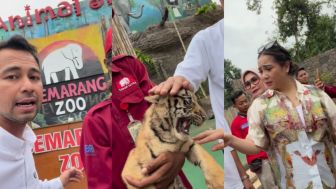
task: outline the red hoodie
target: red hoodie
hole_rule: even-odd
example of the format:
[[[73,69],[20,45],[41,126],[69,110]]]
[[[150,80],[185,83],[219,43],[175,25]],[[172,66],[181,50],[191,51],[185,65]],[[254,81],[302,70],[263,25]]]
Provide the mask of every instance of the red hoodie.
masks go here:
[[[326,85],[324,88],[324,91],[332,98],[336,98],[336,86],[330,86]]]
[[[89,189],[127,189],[121,178],[121,173],[129,152],[135,146],[127,128],[129,121],[126,111],[120,108],[121,103],[128,105],[128,110],[134,119],[138,120],[142,120],[144,114],[149,105],[143,98],[148,95],[148,90],[155,86],[150,80],[144,65],[132,56],[118,56],[112,58],[112,96],[110,99],[100,103],[93,107],[88,113],[85,118],[83,125],[81,144],[80,151],[83,163],[88,179]],[[187,188],[192,188],[181,171],[180,175]]]

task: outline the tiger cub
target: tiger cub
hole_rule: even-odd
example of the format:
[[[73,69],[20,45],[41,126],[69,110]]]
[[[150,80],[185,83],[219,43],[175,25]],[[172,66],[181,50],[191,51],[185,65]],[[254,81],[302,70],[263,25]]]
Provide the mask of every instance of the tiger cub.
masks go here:
[[[201,146],[195,143],[189,135],[189,128],[192,123],[197,126],[199,126],[205,121],[206,115],[204,111],[197,102],[196,96],[190,91],[184,90],[180,90],[176,96],[149,96],[144,98],[152,104],[146,112],[136,142],[136,147],[130,152],[122,172],[122,176],[123,180],[126,184],[128,189],[133,189],[135,188],[127,183],[125,177],[127,175],[134,177],[132,178],[140,179],[144,177],[141,172],[142,166],[162,153],[167,151],[174,152],[185,152],[188,160],[201,168],[206,180],[207,187],[210,189],[224,189],[224,172],[220,165],[215,161],[213,157],[206,152]],[[169,187],[168,189],[184,189],[182,182],[177,176],[174,181]],[[155,189],[154,185],[144,188],[147,189]]]

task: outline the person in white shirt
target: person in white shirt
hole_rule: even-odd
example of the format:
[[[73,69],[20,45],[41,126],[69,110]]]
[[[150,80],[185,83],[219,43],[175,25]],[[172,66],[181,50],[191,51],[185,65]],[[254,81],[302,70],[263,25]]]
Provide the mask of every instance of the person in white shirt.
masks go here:
[[[181,88],[190,89],[196,92],[202,82],[208,78],[209,82],[210,99],[213,111],[215,115],[216,122],[216,126],[219,130],[221,128],[230,133],[230,129],[224,117],[224,19],[223,19],[213,25],[199,32],[193,37],[183,61],[179,63],[175,71],[174,76],[169,78],[157,86],[153,87],[149,92],[151,94],[168,95],[166,94],[175,95]],[[225,173],[224,184],[224,188],[235,189],[242,189],[243,187],[236,165],[231,153],[233,151],[236,153],[232,148],[224,148],[224,169]],[[143,183],[149,183],[149,179],[154,180],[158,178],[150,177],[140,181],[134,180],[128,180],[128,182],[137,187],[142,187],[146,185]],[[225,1],[221,0],[222,8]],[[155,167],[157,165],[151,165],[151,166]]]
[[[42,181],[38,178],[32,153],[32,150],[36,137],[32,130],[27,123],[33,120],[42,102],[43,94],[42,96],[43,87],[41,79],[41,74],[39,66],[39,61],[37,57],[35,47],[28,43],[27,40],[20,36],[14,36],[7,41],[0,42],[0,135],[0,188],[17,189],[61,189],[70,182],[78,182],[83,178],[82,172],[74,168],[69,169],[64,172],[57,178],[47,181]]]

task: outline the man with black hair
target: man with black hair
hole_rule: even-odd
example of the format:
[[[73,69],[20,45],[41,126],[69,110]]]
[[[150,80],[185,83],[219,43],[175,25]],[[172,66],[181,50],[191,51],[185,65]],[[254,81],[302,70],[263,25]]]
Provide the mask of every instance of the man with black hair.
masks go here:
[[[249,127],[247,116],[247,112],[249,108],[250,104],[248,99],[243,91],[239,90],[234,93],[231,98],[234,107],[238,110],[238,114],[233,120],[231,124],[231,131],[233,135],[242,139],[245,139],[248,133]],[[272,175],[271,169],[266,152],[262,151],[260,153],[251,155],[246,155],[247,164],[248,164],[251,171],[255,173],[258,177],[264,189],[274,189],[278,187],[275,184],[274,179]],[[245,189],[249,186],[251,187],[251,180],[250,182],[249,177],[246,173],[244,168],[236,162],[238,170],[242,180]]]
[[[297,71],[296,74],[296,78],[300,83],[304,84],[308,84],[309,82],[309,74],[305,71],[304,67],[300,67]]]
[[[328,94],[331,98],[336,98],[336,87],[331,85],[325,85],[323,81],[319,78],[315,78],[314,85],[318,88],[322,90]],[[296,79],[301,83],[307,85],[309,85],[309,76],[308,72],[305,71],[304,67],[300,67],[296,72]]]
[[[249,107],[249,102],[245,95],[242,91],[236,91],[231,98],[234,107],[238,110],[238,114],[234,119],[231,124],[231,130],[232,134],[238,137],[243,138],[247,136],[243,136],[243,132],[244,130],[247,135],[248,126],[247,117],[246,115]],[[237,168],[241,179],[244,186],[244,189],[254,189],[253,185],[249,178],[249,177],[241,163],[240,160],[237,160],[236,163]]]
[[[22,36],[14,36],[8,40],[0,43],[0,110],[0,165],[1,169],[0,174],[0,188],[17,189],[15,188],[36,189],[61,189],[69,183],[74,181],[78,182],[82,177],[82,173],[78,170],[74,168],[69,169],[62,173],[60,177],[47,181],[43,181],[39,180],[36,170],[34,160],[32,154],[32,150],[36,137],[33,131],[27,124],[34,119],[41,105],[43,96],[43,87],[41,79],[41,74],[35,48],[30,44]]]

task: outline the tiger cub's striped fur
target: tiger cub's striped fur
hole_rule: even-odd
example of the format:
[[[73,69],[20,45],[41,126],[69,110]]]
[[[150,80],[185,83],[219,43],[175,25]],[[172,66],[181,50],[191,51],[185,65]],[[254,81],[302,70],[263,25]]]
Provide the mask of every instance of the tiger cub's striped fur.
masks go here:
[[[136,147],[130,152],[122,173],[122,177],[128,188],[129,189],[134,189],[134,187],[128,184],[125,179],[125,174],[134,177],[132,178],[140,179],[144,177],[141,172],[142,166],[158,156],[160,154],[167,151],[174,152],[183,152],[187,154],[187,159],[195,165],[199,166],[203,172],[209,189],[224,189],[224,172],[220,165],[199,145],[195,143],[188,134],[190,124],[192,123],[197,126],[199,126],[204,122],[206,115],[204,111],[197,102],[197,97],[191,92],[186,90],[182,90],[175,96],[152,96],[146,97],[146,100],[152,103],[148,110],[146,111],[139,134],[136,141]],[[168,189],[184,189],[180,179],[177,177]],[[154,185],[145,188],[148,189],[155,189]]]

